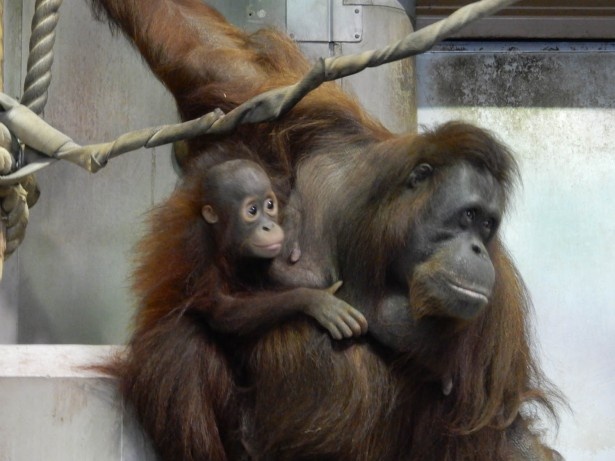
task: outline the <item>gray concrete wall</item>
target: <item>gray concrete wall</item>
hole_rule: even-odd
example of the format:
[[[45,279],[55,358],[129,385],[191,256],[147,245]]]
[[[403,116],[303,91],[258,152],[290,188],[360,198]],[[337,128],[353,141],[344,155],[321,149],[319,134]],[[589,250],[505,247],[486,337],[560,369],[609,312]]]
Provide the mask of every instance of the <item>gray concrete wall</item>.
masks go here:
[[[569,400],[572,413],[564,412],[556,445],[569,461],[606,461],[615,459],[615,298],[615,87],[615,48],[614,44],[518,43],[491,44],[487,43],[467,44],[460,43],[444,46],[417,59],[418,122],[428,126],[454,119],[470,121],[493,131],[515,151],[520,164],[523,185],[515,195],[513,209],[503,226],[504,237],[531,294],[536,311],[534,325],[538,351],[547,374],[561,389]]]
[[[0,290],[1,314],[13,324],[13,331],[0,332],[0,342],[113,344],[123,342],[127,335],[132,311],[132,301],[128,292],[129,252],[139,234],[143,213],[171,190],[176,179],[171,167],[168,146],[146,151],[142,150],[111,161],[105,169],[93,176],[68,163],[57,163],[37,176],[42,193],[39,203],[31,210],[26,239],[17,252],[7,262]],[[109,141],[126,131],[176,121],[173,100],[152,76],[122,37],[113,38],[105,24],[94,22],[84,0],[65,0],[62,5],[56,40],[52,82],[44,115],[46,120],[82,144]],[[6,4],[5,33],[7,40],[5,69],[7,94],[20,98],[26,65],[30,25],[35,1],[8,0]]]
[[[169,194],[177,179],[171,167],[169,146],[150,150],[141,150],[113,160],[99,173],[91,175],[67,163],[58,163],[37,175],[42,194],[39,203],[32,209],[26,239],[18,251],[6,262],[4,279],[0,285],[0,343],[61,343],[122,344],[128,336],[134,303],[128,288],[131,250],[139,236],[144,213]],[[52,83],[44,116],[46,120],[82,144],[108,141],[127,131],[177,121],[173,100],[122,37],[112,37],[106,25],[93,21],[85,0],[65,0],[61,8],[55,48]],[[348,89],[357,91],[368,109],[383,116],[383,122],[398,132],[415,127],[413,71],[410,61],[346,78],[342,84]],[[363,40],[353,44],[301,43],[311,57],[327,56],[331,53],[352,53],[379,46],[410,32],[410,22],[404,9],[393,0],[368,1],[363,2]],[[26,68],[28,43],[35,0],[5,0],[6,92],[20,98]],[[217,0],[208,2],[219,8],[234,22],[251,31],[268,24],[285,27],[286,0],[248,0],[229,2]],[[373,92],[372,79],[385,82]],[[387,23],[387,34],[382,34],[380,26]]]

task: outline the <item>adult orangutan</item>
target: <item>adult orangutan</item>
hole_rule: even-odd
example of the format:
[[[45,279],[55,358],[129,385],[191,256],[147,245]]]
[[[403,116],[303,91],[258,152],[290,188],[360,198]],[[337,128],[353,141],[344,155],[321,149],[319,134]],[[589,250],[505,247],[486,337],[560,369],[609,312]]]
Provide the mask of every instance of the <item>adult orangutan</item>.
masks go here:
[[[367,337],[335,342],[308,319],[296,318],[236,343],[222,339],[199,317],[184,308],[189,293],[203,278],[202,248],[194,233],[188,236],[190,243],[177,244],[177,263],[167,267],[159,241],[176,242],[196,218],[160,221],[145,239],[140,253],[155,263],[139,265],[137,293],[142,300],[127,358],[117,370],[124,392],[164,460],[274,459],[279,460],[559,460],[559,454],[542,445],[531,429],[532,417],[526,406],[532,403],[553,411],[550,394],[532,356],[527,333],[528,302],[522,283],[496,232],[517,170],[509,152],[484,130],[455,122],[424,134],[394,135],[376,122],[334,84],[326,84],[308,96],[278,122],[243,127],[229,139],[197,139],[188,143],[193,160],[186,165],[187,178],[198,179],[199,162],[219,162],[241,155],[243,141],[273,179],[276,194],[293,211],[283,224],[292,230],[288,242],[298,242],[302,253],[297,264],[287,264],[290,246],[279,256],[272,276],[288,286],[326,287],[341,279],[345,283],[337,295],[362,312],[370,325]],[[291,40],[271,30],[246,35],[198,0],[98,0],[94,3],[137,47],[149,65],[175,97],[182,118],[190,119],[217,108],[227,111],[256,94],[296,81],[309,67]],[[188,199],[161,206],[191,207]]]

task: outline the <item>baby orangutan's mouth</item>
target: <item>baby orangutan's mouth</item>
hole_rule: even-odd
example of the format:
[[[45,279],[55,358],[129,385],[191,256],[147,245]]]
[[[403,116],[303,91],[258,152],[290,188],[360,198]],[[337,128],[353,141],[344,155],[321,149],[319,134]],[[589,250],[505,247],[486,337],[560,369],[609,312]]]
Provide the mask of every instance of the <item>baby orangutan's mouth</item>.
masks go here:
[[[262,245],[254,245],[256,246],[260,249],[268,251],[275,251],[279,252],[281,250],[282,246],[282,244],[280,243],[272,243],[274,244]]]

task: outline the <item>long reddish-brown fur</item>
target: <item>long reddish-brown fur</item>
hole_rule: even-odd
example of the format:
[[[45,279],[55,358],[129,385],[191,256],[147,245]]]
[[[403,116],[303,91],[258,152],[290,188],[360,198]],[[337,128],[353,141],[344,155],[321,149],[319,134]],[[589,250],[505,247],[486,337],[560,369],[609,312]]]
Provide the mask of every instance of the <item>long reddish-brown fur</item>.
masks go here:
[[[552,410],[550,393],[534,361],[528,334],[529,305],[522,281],[498,239],[488,247],[497,272],[495,294],[483,316],[463,328],[442,323],[434,331],[437,335],[415,350],[398,355],[369,339],[336,344],[306,321],[297,320],[270,331],[254,343],[243,347],[232,365],[213,332],[186,308],[205,281],[211,251],[201,239],[194,174],[152,215],[150,229],[140,246],[134,286],[140,303],[128,356],[115,368],[123,390],[165,460],[239,459],[241,450],[256,459],[305,460],[456,460],[555,459],[531,432],[531,415],[522,415],[519,410],[531,401]],[[304,195],[304,226],[325,229],[337,256],[332,269],[345,281],[340,295],[353,304],[377,303],[384,293],[387,264],[413,225],[413,211],[427,205],[429,194],[419,198],[410,209],[397,208],[395,191],[413,167],[424,160],[443,168],[462,161],[491,173],[506,190],[514,180],[515,168],[507,151],[483,131],[463,124],[451,124],[426,135],[393,135],[372,119],[333,83],[316,89],[279,122],[241,128],[233,137],[250,143],[250,150],[289,191],[291,184]],[[181,116],[187,120],[219,107],[225,111],[265,90],[295,82],[309,67],[293,42],[269,29],[249,36],[225,22],[219,14],[198,0],[99,0],[94,2],[133,42],[157,76],[175,96]],[[229,141],[201,138],[189,142],[194,158],[202,154],[213,161],[234,151]],[[434,372],[450,374],[454,384],[450,396],[443,394]],[[316,247],[318,236],[301,242],[307,255]],[[238,392],[234,369],[242,370],[241,383],[249,387]]]
[[[232,449],[237,417],[235,382],[226,356],[218,344],[214,333],[198,313],[206,308],[214,288],[228,292],[224,277],[220,277],[219,261],[214,250],[211,232],[207,231],[200,211],[203,205],[203,185],[197,175],[190,175],[164,204],[151,212],[148,221],[149,231],[137,248],[138,257],[133,277],[134,292],[140,300],[140,309],[127,356],[117,358],[111,369],[120,379],[121,392],[132,404],[138,418],[164,459],[202,459],[201,454],[206,452],[211,460],[227,460],[227,450]]]
[[[491,460],[510,459],[513,429],[531,422],[531,417],[520,418],[520,408],[530,402],[553,413],[548,387],[533,360],[526,324],[530,308],[524,286],[502,244],[496,239],[487,247],[498,274],[494,294],[484,314],[478,320],[462,326],[443,320],[435,325],[434,336],[424,341],[421,348],[396,355],[368,343],[354,344],[346,348],[337,348],[312,330],[291,324],[270,332],[251,353],[250,371],[255,377],[255,407],[252,412],[254,439],[262,444],[257,451],[275,459],[302,459],[303,453],[310,453],[305,459],[392,460]],[[362,152],[365,161],[346,170],[346,185],[360,181],[378,200],[355,190],[348,193],[342,219],[336,232],[340,237],[341,278],[345,281],[342,296],[355,305],[378,301],[385,289],[387,273],[382,270],[403,244],[420,207],[428,206],[429,190],[410,207],[404,202],[397,205],[395,199],[413,166],[425,162],[443,168],[465,161],[492,173],[506,190],[513,186],[516,173],[514,162],[507,150],[481,129],[453,122],[424,135],[395,140]],[[451,395],[445,396],[434,374],[451,376],[454,384]],[[428,303],[410,284],[411,307],[416,308]],[[383,168],[372,168],[378,159],[387,165]],[[551,459],[551,452],[546,448],[544,457],[535,459]],[[537,442],[525,428],[529,442]],[[366,216],[371,218],[369,224],[360,223]],[[321,178],[315,179],[325,189]]]

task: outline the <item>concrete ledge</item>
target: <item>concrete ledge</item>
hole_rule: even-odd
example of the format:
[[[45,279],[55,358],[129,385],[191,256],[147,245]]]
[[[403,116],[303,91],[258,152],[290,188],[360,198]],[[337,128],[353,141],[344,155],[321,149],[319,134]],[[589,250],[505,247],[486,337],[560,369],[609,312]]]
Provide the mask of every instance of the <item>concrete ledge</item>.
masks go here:
[[[147,438],[126,411],[118,398],[113,380],[96,371],[86,368],[102,362],[112,354],[121,352],[122,348],[114,346],[36,346],[0,346],[0,461],[152,461],[156,460]]]
[[[104,378],[104,375],[95,371],[86,369],[94,365],[103,363],[109,357],[124,350],[122,346],[55,345],[0,345],[0,378],[27,377],[58,378]]]

